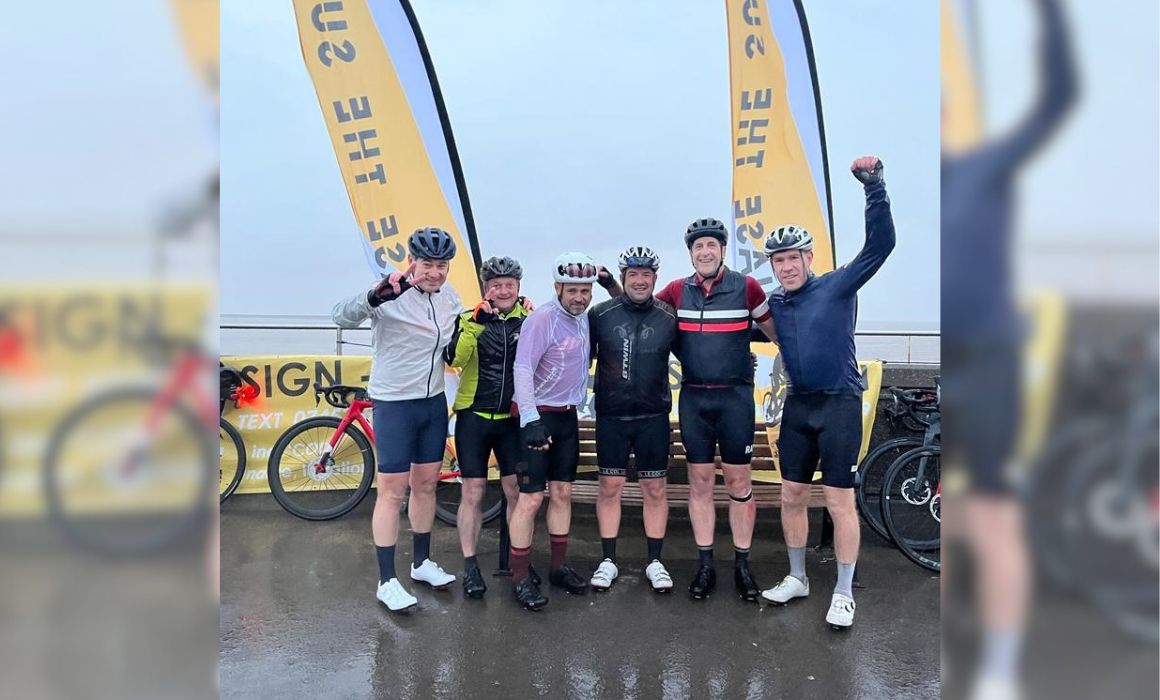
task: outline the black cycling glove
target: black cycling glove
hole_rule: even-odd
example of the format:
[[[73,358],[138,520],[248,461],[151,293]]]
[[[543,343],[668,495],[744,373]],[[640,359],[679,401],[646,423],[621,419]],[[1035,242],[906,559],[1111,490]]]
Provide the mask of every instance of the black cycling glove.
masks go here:
[[[539,420],[534,420],[522,428],[522,435],[528,448],[535,449],[541,449],[549,444],[550,433],[546,426]]]
[[[410,282],[405,279],[400,279],[398,283],[400,288],[400,292],[397,296],[389,282],[389,278],[384,278],[377,286],[368,291],[367,298],[369,305],[373,308],[380,306],[381,304],[395,299],[413,286]]]
[[[609,270],[603,266],[598,267],[597,283],[606,290],[610,290],[615,283],[615,279]]]

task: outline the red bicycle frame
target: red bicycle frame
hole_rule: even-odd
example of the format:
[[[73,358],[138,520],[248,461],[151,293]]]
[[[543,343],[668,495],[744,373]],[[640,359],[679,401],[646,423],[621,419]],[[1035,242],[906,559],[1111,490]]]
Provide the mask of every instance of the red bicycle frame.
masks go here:
[[[348,427],[356,422],[374,445],[375,437],[372,425],[362,413],[373,406],[373,401],[354,398],[328,443],[332,453]],[[461,472],[458,468],[450,471],[440,471],[438,478],[440,481],[460,478]],[[325,471],[324,460],[320,459],[315,464],[315,473],[321,473]],[[455,457],[455,453],[452,442],[449,437],[444,447]]]

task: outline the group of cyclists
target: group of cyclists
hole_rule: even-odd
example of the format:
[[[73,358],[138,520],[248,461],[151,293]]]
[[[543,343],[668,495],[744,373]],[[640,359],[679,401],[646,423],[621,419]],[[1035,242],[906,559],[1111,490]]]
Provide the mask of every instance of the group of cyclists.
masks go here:
[[[373,353],[370,383],[379,470],[372,528],[379,566],[378,599],[394,612],[418,603],[399,581],[394,562],[402,499],[410,487],[409,517],[414,538],[410,579],[442,589],[456,580],[430,557],[435,488],[448,427],[443,365],[459,369],[455,442],[464,482],[457,529],[465,561],[462,583],[465,596],[479,599],[488,590],[475,555],[490,456],[495,455],[508,505],[514,597],[524,609],[539,610],[549,602],[531,560],[535,518],[548,491],[549,585],[573,594],[610,589],[620,574],[617,551],[623,486],[633,470],[640,485],[647,550],[646,579],[656,593],[670,592],[675,584],[661,557],[669,512],[666,494],[671,402],[668,368],[670,352],[681,362],[680,433],[688,464],[689,508],[699,565],[688,586],[691,598],[704,600],[716,589],[714,486],[718,454],[729,499],[736,590],[744,600],[783,603],[810,595],[805,566],[810,481],[820,464],[826,505],[834,521],[838,574],[826,620],[834,627],[851,627],[854,616],[852,581],[859,548],[859,525],[853,490],[861,432],[861,376],[853,353],[857,291],[874,275],[894,247],[894,230],[880,159],[870,156],[855,160],[850,169],[866,194],[866,243],[851,263],[822,276],[811,272],[813,238],[807,230],[790,224],[774,229],[763,246],[780,287],[767,297],[756,280],[723,265],[730,235],[721,220],[697,219],[684,232],[694,273],[656,290],[660,259],[650,248],[634,244],[618,256],[619,278],[583,253],[563,253],[553,263],[555,298],[536,308],[520,294],[522,266],[510,257],[493,257],[480,266],[483,300],[468,310],[446,280],[456,247],[452,236],[437,228],[420,229],[409,238],[409,268],[334,306],[333,318],[340,327],[356,327],[371,318]],[[750,469],[755,423],[753,341],[777,342],[791,382],[779,438],[783,526],[790,571],[777,585],[762,591],[748,563],[756,513]],[[579,465],[580,444],[577,407],[584,402],[593,361],[599,491],[596,509],[604,556],[587,580],[568,564],[572,485]],[[605,288],[610,298],[592,307],[593,283]]]

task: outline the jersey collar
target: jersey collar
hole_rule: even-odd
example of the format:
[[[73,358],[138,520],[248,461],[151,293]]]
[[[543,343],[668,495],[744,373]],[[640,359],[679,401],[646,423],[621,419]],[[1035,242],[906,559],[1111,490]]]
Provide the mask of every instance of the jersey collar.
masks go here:
[[[716,276],[711,279],[708,290],[705,290],[703,283],[707,278],[702,278],[698,272],[694,271],[693,275],[687,279],[695,286],[701,288],[706,296],[710,295],[715,288],[723,279],[727,269],[726,265],[722,263]]]

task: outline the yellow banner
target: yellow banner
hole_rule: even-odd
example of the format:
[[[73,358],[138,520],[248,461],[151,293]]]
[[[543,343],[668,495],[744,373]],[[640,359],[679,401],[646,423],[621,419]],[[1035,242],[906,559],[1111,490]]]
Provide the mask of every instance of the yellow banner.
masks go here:
[[[219,101],[219,49],[220,43],[219,4],[218,0],[171,0],[171,6],[177,20],[178,27],[187,56],[198,78],[212,95],[215,103]]]
[[[316,0],[293,0],[303,57],[313,82],[351,204],[362,231],[371,268],[379,275],[406,268],[406,240],[415,229],[436,225],[454,235],[459,251],[452,263],[449,280],[463,300],[478,298],[479,285],[471,252],[445,198],[405,92],[366,0],[323,2]]]
[[[733,129],[733,195],[736,232],[733,243],[737,247],[755,251],[762,264],[767,264],[762,253],[765,236],[776,227],[791,224],[804,227],[815,235],[813,270],[820,274],[834,269],[834,258],[827,225],[808,160],[789,101],[785,63],[778,43],[775,39],[766,2],[750,0],[726,0],[730,63],[731,106]]]
[[[225,365],[241,372],[244,384],[258,391],[256,400],[237,406],[228,401],[222,417],[239,430],[245,447],[246,461],[245,473],[236,493],[268,493],[267,466],[271,451],[280,436],[296,423],[314,416],[335,416],[341,418],[347,410],[333,407],[324,400],[315,403],[314,383],[329,384],[343,384],[365,387],[369,380],[371,358],[367,356],[225,356],[220,359]]]
[[[754,470],[753,477],[755,481],[770,483],[781,483],[779,455],[777,447],[782,411],[786,394],[786,381],[784,373],[779,373],[779,378],[775,379],[763,402],[765,412],[766,430],[773,457],[775,470]],[[883,363],[879,361],[860,361],[859,365],[866,388],[862,396],[862,440],[857,462],[862,460],[867,453],[876,416],[876,411],[883,373]],[[820,481],[822,475],[818,470],[814,475],[814,482]]]
[[[981,110],[976,83],[963,34],[951,0],[941,0],[941,29],[942,135],[943,148],[953,151],[961,151],[974,146],[982,137],[982,125]]]
[[[89,483],[74,480],[95,475],[84,461],[118,455],[142,424],[152,396],[171,381],[186,347],[196,347],[213,304],[214,288],[197,284],[114,284],[98,281],[80,281],[66,285],[0,286],[0,518],[38,516],[44,511],[46,471],[51,460],[57,483],[64,484],[74,507],[86,500],[96,507],[127,508],[150,504],[164,506],[166,484],[156,479],[131,483],[112,477]],[[175,483],[208,467],[196,460],[197,439],[203,434],[178,423],[175,411],[169,411],[153,434],[181,436],[167,445],[159,476]],[[212,388],[204,385],[209,373],[182,385],[175,398],[193,411],[216,409]],[[74,413],[85,404],[108,406],[108,410],[92,410],[82,420]],[[145,400],[129,401],[117,398],[134,391]],[[171,347],[161,347],[155,341],[158,337],[173,341]],[[53,446],[57,447],[54,460],[47,459]]]
[[[1055,293],[1041,292],[1020,299],[1022,310],[1031,325],[1031,330],[1023,349],[1023,409],[1017,454],[1022,461],[1028,464],[1034,461],[1043,445],[1052,416],[1052,410],[1058,390],[1062,356],[1065,345],[1067,324],[1067,309],[1063,298]]]

